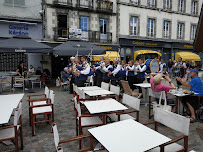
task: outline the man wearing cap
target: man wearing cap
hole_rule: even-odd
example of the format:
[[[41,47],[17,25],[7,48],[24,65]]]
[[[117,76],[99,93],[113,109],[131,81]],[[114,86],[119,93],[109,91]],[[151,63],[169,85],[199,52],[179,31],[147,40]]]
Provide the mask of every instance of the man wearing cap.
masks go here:
[[[182,99],[183,106],[186,108],[187,112],[188,115],[192,115],[187,117],[189,117],[191,122],[195,122],[196,120],[195,114],[195,110],[197,110],[198,106],[198,96],[203,95],[203,85],[201,80],[198,76],[198,70],[196,69],[191,69],[190,72],[191,81],[190,82],[186,82],[186,80],[182,78],[178,77],[177,79],[182,85],[186,87],[190,87],[190,91],[192,91],[196,94],[188,96],[184,96]]]
[[[79,80],[77,84],[78,87],[84,87],[85,85],[85,83],[88,77],[88,75],[90,72],[90,67],[88,63],[86,61],[86,56],[82,56],[81,58],[82,66],[81,71],[79,71],[75,72],[79,75]]]

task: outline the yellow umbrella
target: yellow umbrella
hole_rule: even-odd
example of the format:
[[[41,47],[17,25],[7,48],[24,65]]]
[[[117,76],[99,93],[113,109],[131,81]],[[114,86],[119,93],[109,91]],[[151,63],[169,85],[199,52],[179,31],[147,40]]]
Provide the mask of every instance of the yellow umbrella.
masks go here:
[[[189,60],[194,61],[201,61],[201,60],[200,56],[194,53],[190,52],[178,52],[176,53],[175,54],[175,60],[176,60],[180,57],[182,57],[183,62],[184,61],[186,60],[191,61]]]
[[[134,54],[134,61],[138,55],[143,54],[150,54],[154,53],[158,54],[158,58],[163,55],[159,52],[151,50],[137,50],[139,51],[135,51]]]
[[[99,61],[101,56],[104,56],[104,60],[106,58],[110,59],[110,61],[114,61],[112,60],[117,57],[118,52],[114,51],[106,51],[106,54],[100,55],[94,55],[93,57],[93,61]],[[120,55],[118,55],[118,59],[120,60]]]

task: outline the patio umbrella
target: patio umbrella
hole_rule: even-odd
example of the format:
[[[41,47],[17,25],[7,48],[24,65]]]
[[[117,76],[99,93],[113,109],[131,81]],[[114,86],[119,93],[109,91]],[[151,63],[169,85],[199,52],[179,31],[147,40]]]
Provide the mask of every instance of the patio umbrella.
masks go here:
[[[36,41],[31,39],[30,37],[23,35],[18,35],[20,36],[15,36],[11,38],[3,40],[0,41],[0,52],[7,52],[11,53],[13,52],[30,53],[48,53],[52,52],[52,48],[51,47],[47,45]]]
[[[71,39],[64,43],[60,45],[59,45],[53,49],[54,51],[53,50],[54,55],[67,56],[72,56],[77,54],[78,51],[78,55],[90,55],[88,54],[95,55],[103,54],[105,53],[105,49],[104,49],[93,44],[91,44],[80,39],[76,38],[71,38]]]

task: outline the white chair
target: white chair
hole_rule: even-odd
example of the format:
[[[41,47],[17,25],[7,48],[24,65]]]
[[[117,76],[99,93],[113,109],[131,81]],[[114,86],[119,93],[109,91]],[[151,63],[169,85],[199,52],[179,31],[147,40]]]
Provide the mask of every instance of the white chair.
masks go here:
[[[34,84],[39,84],[39,85],[41,89],[41,80],[39,75],[32,75],[31,79],[30,77],[32,85],[32,90],[34,86]]]
[[[14,88],[23,88],[23,93],[24,91],[24,86],[25,88],[24,83],[24,78],[19,77],[15,77],[14,84],[13,85],[13,93],[15,89]]]
[[[101,84],[101,88],[109,91],[109,83],[102,82]]]
[[[104,114],[103,117],[103,123],[102,120],[100,118],[101,115],[98,115],[94,114],[96,115],[86,114],[82,114],[81,109],[79,101],[78,103],[76,97],[74,97],[74,101],[76,114],[76,134],[79,135],[83,134],[83,128],[88,127],[90,127],[104,125],[105,123]]]
[[[18,143],[18,135],[20,131],[21,146],[21,150],[23,150],[23,142],[22,125],[22,102],[20,102],[18,107],[14,112],[14,125],[3,127],[0,128],[0,142],[4,141],[13,140],[14,140],[15,146],[15,150],[12,150],[17,152],[19,151],[18,148],[19,150]]]
[[[128,110],[115,113],[112,113],[107,115],[111,120],[116,121],[120,121],[129,119],[133,119],[137,121],[139,121],[139,115],[140,103],[140,99],[137,98],[126,94],[123,94],[123,98],[122,103],[130,108],[132,108]],[[133,114],[131,113],[136,113],[136,118],[135,118],[129,114]]]
[[[120,87],[118,86],[110,85],[110,91],[114,93],[115,93],[115,96],[116,94],[118,99],[116,100],[121,101],[119,99],[120,91]]]
[[[164,144],[151,150],[148,151],[151,152],[158,152],[162,151],[169,152],[173,152],[188,151],[188,138],[190,122],[190,119],[174,113],[160,109],[156,109],[154,115],[154,122],[147,123],[143,123],[146,125],[154,123],[157,125],[155,125],[156,127],[155,129],[157,132],[158,128],[158,123],[160,123],[166,126],[183,134],[182,136],[179,136]],[[175,142],[181,141],[179,140],[184,140],[184,146],[178,144]]]
[[[93,137],[90,135],[82,135],[66,139],[60,140],[57,128],[57,126],[54,122],[52,125],[54,136],[54,141],[56,149],[57,152],[63,152],[63,148],[62,148],[61,144],[70,142],[75,141],[83,141],[81,140],[89,138],[90,142],[90,146],[88,148],[84,148],[79,150],[80,152],[87,151],[93,151]]]
[[[3,92],[3,88],[5,88],[10,87],[10,92],[11,90],[12,77],[8,76],[3,76],[0,82],[1,84],[2,90]]]
[[[55,101],[54,99],[55,95],[53,91],[54,90],[50,90],[49,99],[45,98],[43,99],[41,99],[46,101],[46,104],[34,105],[33,103],[35,102],[29,102],[32,104],[28,107],[30,108],[31,118],[32,130],[32,134],[34,137],[35,133],[35,125],[39,123],[48,122],[54,122],[54,101]],[[47,115],[46,119],[41,121],[37,121],[36,118],[37,115]],[[51,118],[49,120],[49,117],[51,114]]]

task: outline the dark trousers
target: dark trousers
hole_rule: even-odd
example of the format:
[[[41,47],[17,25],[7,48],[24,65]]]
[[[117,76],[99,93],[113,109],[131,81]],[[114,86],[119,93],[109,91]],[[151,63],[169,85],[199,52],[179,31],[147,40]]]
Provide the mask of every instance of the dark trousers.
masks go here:
[[[111,84],[117,86],[118,85],[118,81],[116,80],[111,80]]]
[[[72,95],[73,93],[73,87],[74,79],[72,75],[70,83],[70,89],[69,90]]]
[[[135,77],[133,76],[127,76],[127,80],[131,89],[134,90],[134,85],[132,84],[135,84]]]
[[[110,79],[105,79],[107,80],[103,80],[103,82],[108,83],[110,82]]]
[[[101,87],[102,77],[102,75],[97,75],[96,81],[96,85],[99,87]]]
[[[77,82],[77,86],[80,87],[85,87],[85,84],[86,80],[80,80]]]
[[[141,83],[143,83],[145,79],[139,78],[138,80],[138,84]],[[142,93],[142,91],[141,87],[138,87],[139,91],[139,93]]]

